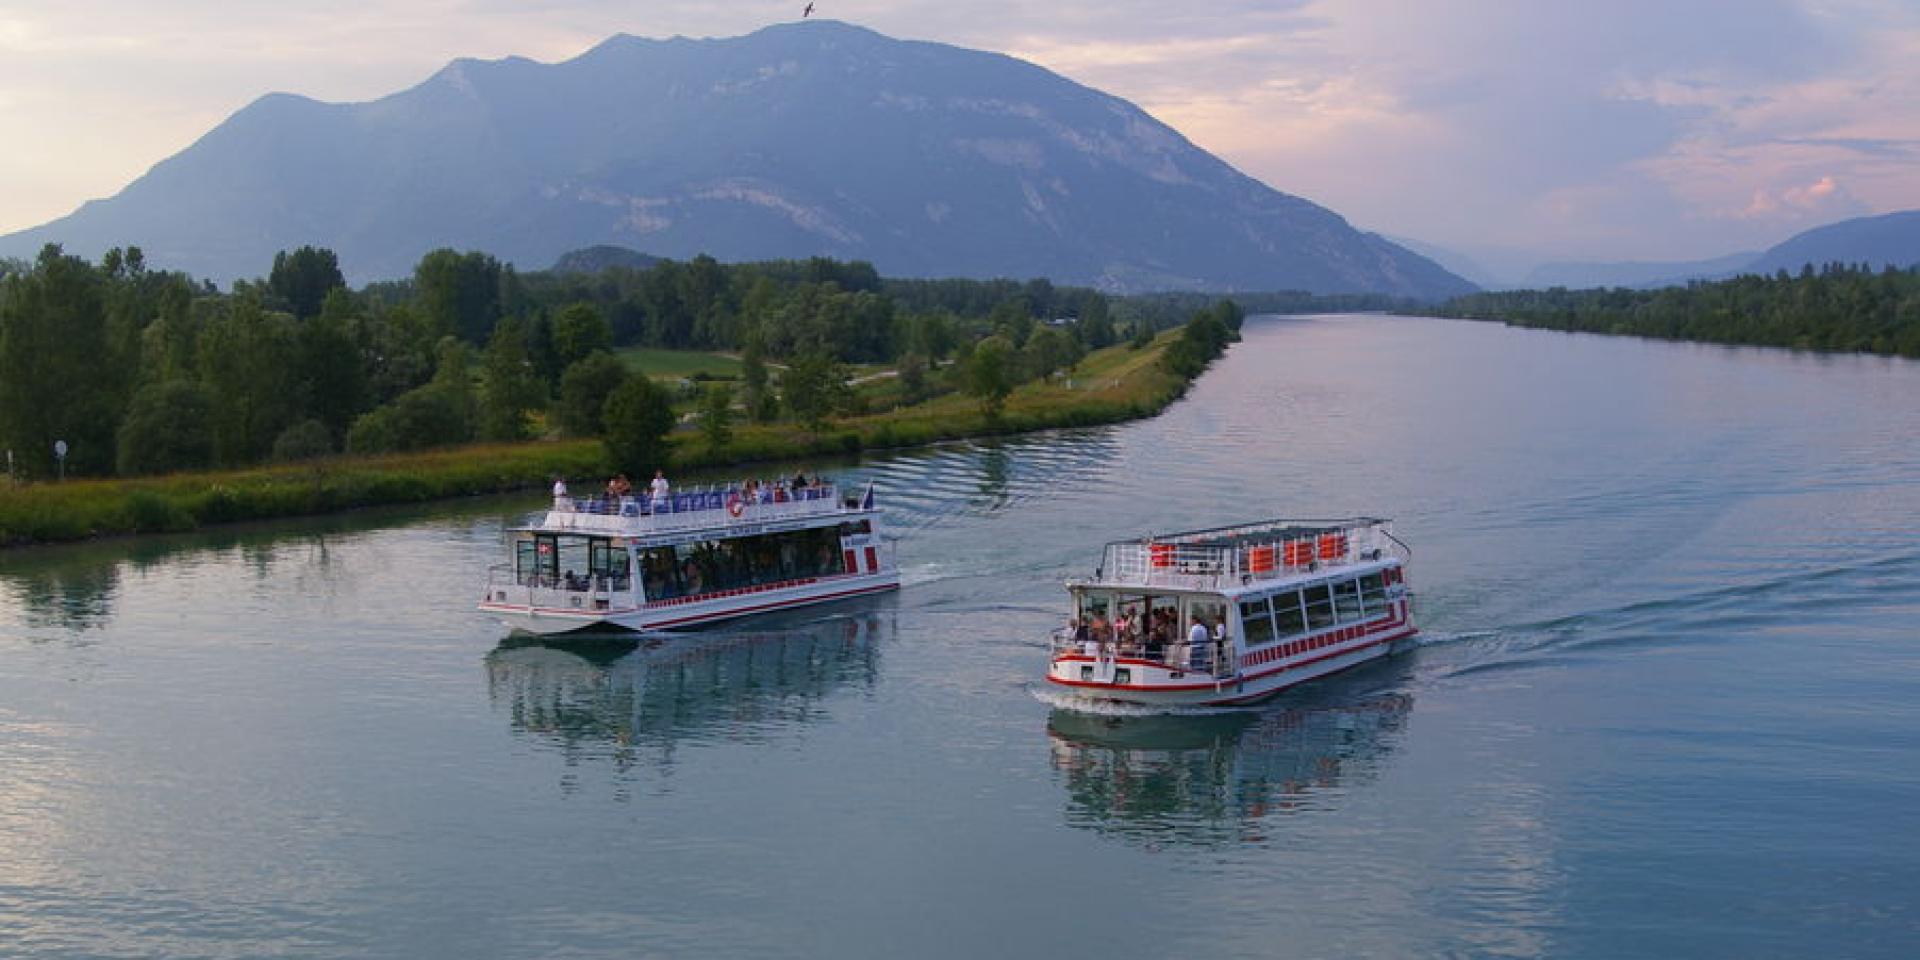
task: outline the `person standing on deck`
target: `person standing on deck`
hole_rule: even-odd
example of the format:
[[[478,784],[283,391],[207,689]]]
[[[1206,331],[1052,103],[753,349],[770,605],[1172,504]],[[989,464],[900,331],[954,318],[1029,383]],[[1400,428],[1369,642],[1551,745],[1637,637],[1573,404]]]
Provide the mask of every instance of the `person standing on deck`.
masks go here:
[[[1193,618],[1187,641],[1186,658],[1186,666],[1198,667],[1206,664],[1208,660],[1206,653],[1211,636],[1209,629],[1202,619],[1197,616]]]
[[[670,486],[662,470],[657,469],[654,477],[650,485],[650,493],[652,500],[656,505],[665,503],[670,495]]]

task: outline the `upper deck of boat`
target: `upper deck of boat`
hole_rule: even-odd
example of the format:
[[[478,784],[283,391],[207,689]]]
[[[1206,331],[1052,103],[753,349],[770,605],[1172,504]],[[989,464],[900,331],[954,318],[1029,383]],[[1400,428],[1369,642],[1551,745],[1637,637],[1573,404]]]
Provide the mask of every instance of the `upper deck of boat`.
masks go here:
[[[752,493],[737,485],[717,486],[674,493],[657,502],[647,497],[599,498],[557,498],[538,523],[519,529],[523,532],[620,537],[641,541],[706,533],[718,538],[751,535],[777,528],[819,525],[873,513],[873,492],[870,485],[862,496],[842,497],[836,485],[829,482],[792,490],[770,487]]]
[[[1405,559],[1407,548],[1392,535],[1390,519],[1358,517],[1326,520],[1273,519],[1244,525],[1204,529],[1114,542],[1105,545],[1101,564],[1091,579],[1071,581],[1074,586],[1149,589],[1153,588],[1228,593],[1265,585],[1268,581],[1312,579],[1339,568]]]

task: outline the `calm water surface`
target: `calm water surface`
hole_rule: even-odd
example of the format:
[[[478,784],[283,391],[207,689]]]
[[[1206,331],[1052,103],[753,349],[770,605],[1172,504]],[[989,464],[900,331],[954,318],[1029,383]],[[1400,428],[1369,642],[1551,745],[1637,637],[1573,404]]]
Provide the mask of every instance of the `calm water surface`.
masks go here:
[[[870,459],[841,476],[880,484],[908,582],[899,595],[642,644],[522,645],[467,607],[504,530],[538,505],[518,498],[179,538],[0,554],[0,955],[41,957],[1228,956],[1915,957],[1920,941],[1920,365],[1528,332],[1475,324],[1365,316],[1258,321],[1187,399],[1153,422]],[[1388,514],[1412,546],[1424,643],[1412,652],[1247,711],[1183,717],[1085,715],[1055,708],[1035,689],[1067,576],[1087,572],[1105,539],[1265,516]]]

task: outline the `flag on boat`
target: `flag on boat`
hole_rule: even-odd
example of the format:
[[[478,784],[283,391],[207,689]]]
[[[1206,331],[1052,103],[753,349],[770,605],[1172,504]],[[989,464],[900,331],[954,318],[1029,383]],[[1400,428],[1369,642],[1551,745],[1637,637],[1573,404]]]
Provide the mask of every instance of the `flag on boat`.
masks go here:
[[[862,503],[862,510],[871,510],[874,506],[874,485],[871,480],[867,486]]]

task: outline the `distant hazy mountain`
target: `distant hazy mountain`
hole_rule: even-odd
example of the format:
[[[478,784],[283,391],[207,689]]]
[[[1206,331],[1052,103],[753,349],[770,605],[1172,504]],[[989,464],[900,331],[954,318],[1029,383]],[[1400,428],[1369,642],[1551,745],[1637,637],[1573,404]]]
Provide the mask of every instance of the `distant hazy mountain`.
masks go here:
[[[1890,264],[1904,269],[1920,263],[1920,211],[1906,211],[1877,216],[1850,219],[1803,232],[1771,248],[1746,265],[1744,272],[1772,273],[1783,269],[1793,273],[1809,263],[1816,267],[1833,262],[1852,264],[1865,263],[1877,268]]]
[[[1846,220],[1805,231],[1761,253],[1743,252],[1706,260],[1666,262],[1559,262],[1543,264],[1531,270],[1517,286],[1539,290],[1557,286],[1575,289],[1618,286],[1644,288],[1682,284],[1694,280],[1713,280],[1754,273],[1797,272],[1809,263],[1817,268],[1831,262],[1909,267],[1920,264],[1920,210]],[[1455,265],[1442,260],[1452,270]]]
[[[1385,239],[1429,259],[1452,273],[1482,288],[1493,289],[1511,286],[1492,270],[1475,258],[1462,252],[1426,242],[1400,236],[1382,235]]]
[[[648,255],[627,248],[610,245],[597,245],[562,254],[550,268],[554,272],[595,274],[612,267],[620,267],[634,269],[645,269],[661,262],[661,258]]]
[[[1681,284],[1689,281],[1724,278],[1741,272],[1757,255],[1752,250],[1704,260],[1690,261],[1551,262],[1534,267],[1519,283],[1522,288],[1541,289],[1555,287],[1578,289],[1600,287],[1649,287]]]
[[[151,262],[219,280],[265,274],[274,251],[308,243],[331,247],[353,281],[406,276],[423,252],[441,245],[484,250],[532,270],[569,250],[609,243],[681,259],[704,251],[726,261],[822,255],[871,260],[883,273],[906,276],[1038,277],[1124,289],[1303,290],[1441,296],[1470,289],[1460,278],[1308,201],[1276,191],[1236,171],[1130,104],[1014,58],[937,44],[898,41],[846,24],[807,21],[722,40],[650,40],[620,35],[565,63],[457,60],[417,87],[365,104],[331,104],[282,93],[262,97],[119,193],[49,224],[0,239],[0,254],[29,255],[49,239],[91,256],[114,244],[140,244]]]

